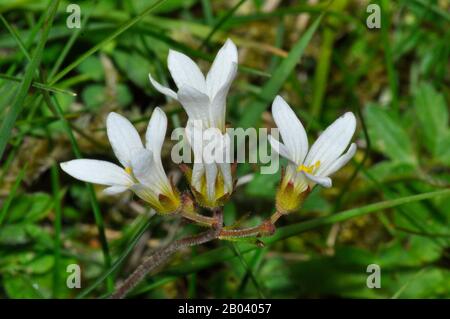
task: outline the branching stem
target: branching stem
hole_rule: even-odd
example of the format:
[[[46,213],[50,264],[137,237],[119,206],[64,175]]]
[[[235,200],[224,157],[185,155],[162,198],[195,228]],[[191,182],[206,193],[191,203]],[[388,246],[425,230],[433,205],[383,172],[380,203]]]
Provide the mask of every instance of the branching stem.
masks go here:
[[[218,238],[223,225],[223,213],[222,209],[215,209],[214,211],[215,223],[212,229],[197,235],[185,238],[175,241],[167,246],[158,250],[147,258],[116,290],[109,298],[112,299],[121,299],[126,297],[127,293],[143,280],[146,275],[157,267],[165,262],[172,254],[181,249],[202,244]]]
[[[217,224],[217,218],[215,217],[210,217],[202,215],[197,213],[193,213],[181,212],[181,216],[192,221],[201,226],[210,227],[211,227],[216,224]]]
[[[110,297],[110,299],[121,299],[126,297],[127,293],[143,280],[147,274],[165,262],[172,255],[177,251],[184,248],[199,245],[217,239],[225,239],[251,237],[259,237],[272,235],[275,231],[275,223],[283,214],[277,211],[268,219],[264,221],[258,226],[240,229],[223,229],[223,208],[217,208],[213,210],[213,217],[209,217],[194,213],[183,213],[182,216],[194,221],[200,225],[212,227],[211,229],[202,233],[175,241],[167,246],[159,249],[147,258],[116,290]]]

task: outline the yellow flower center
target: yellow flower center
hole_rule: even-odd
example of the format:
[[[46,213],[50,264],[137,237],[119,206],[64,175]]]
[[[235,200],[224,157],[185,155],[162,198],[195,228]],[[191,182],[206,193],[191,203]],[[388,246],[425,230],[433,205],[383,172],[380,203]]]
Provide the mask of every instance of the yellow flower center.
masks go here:
[[[297,168],[297,172],[301,172],[302,171],[309,174],[313,173],[313,171],[319,168],[321,163],[319,162],[321,161],[316,161],[313,165],[307,166],[306,166],[303,164],[299,165]]]
[[[132,168],[130,167],[126,167],[125,169],[126,173],[129,173],[127,174],[132,175]]]

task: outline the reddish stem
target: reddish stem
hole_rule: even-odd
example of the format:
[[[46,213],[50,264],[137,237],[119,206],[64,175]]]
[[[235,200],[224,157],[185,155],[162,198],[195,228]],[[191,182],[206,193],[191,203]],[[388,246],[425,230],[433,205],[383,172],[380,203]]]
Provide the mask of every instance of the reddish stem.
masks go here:
[[[112,299],[121,299],[126,297],[127,293],[143,280],[144,277],[151,271],[164,262],[174,253],[180,249],[205,243],[218,238],[223,225],[223,213],[221,209],[215,209],[214,212],[216,222],[213,229],[194,236],[188,237],[175,241],[167,246],[158,250],[146,259],[116,290],[109,298]]]

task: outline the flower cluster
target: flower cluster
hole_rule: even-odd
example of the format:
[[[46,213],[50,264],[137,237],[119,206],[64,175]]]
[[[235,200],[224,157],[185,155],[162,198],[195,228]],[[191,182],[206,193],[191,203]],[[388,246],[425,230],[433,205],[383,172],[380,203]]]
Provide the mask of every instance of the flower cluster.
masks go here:
[[[122,167],[109,162],[91,159],[76,159],[61,164],[61,168],[67,173],[80,180],[108,186],[103,192],[111,195],[131,190],[159,213],[178,213],[200,224],[210,226],[215,222],[211,218],[197,213],[194,203],[212,210],[223,205],[235,189],[235,180],[230,161],[224,160],[230,153],[230,138],[225,130],[226,98],[232,82],[237,72],[238,56],[236,45],[229,39],[219,51],[206,77],[192,60],[182,53],[170,50],[168,57],[168,68],[177,87],[177,92],[162,85],[149,75],[150,82],[156,90],[178,101],[187,113],[188,119],[184,132],[194,155],[193,167],[182,166],[190,185],[193,198],[186,193],[182,195],[168,178],[162,165],[161,152],[167,128],[167,118],[164,112],[157,106],[153,112],[146,131],[144,145],[136,130],[130,122],[119,114],[112,112],[107,117],[107,134],[113,150]],[[273,149],[288,161],[276,194],[276,214],[281,215],[296,210],[304,198],[314,186],[318,184],[324,187],[332,187],[330,176],[346,164],[354,156],[357,146],[353,143],[348,147],[356,128],[356,119],[352,113],[346,113],[327,128],[310,148],[304,127],[294,112],[281,97],[277,95],[272,106],[273,118],[281,134],[282,142],[270,136],[269,140]],[[215,146],[213,157],[205,157],[204,146],[212,142]],[[271,232],[270,221],[258,229],[259,233],[264,229]]]
[[[205,139],[204,130],[208,129],[216,134],[210,134],[213,139],[212,143],[224,146],[219,150],[222,154],[214,157],[221,159],[227,156],[228,137],[225,130],[226,98],[232,82],[236,75],[238,59],[237,48],[231,40],[227,40],[225,44],[219,51],[209,71],[205,77],[196,64],[188,56],[170,49],[167,64],[172,77],[178,88],[177,92],[163,86],[157,82],[149,75],[150,81],[158,91],[179,101],[188,115],[188,121],[185,132],[194,152],[194,164],[192,169],[186,172],[194,195],[200,203],[207,207],[214,207],[222,203],[233,192],[233,183],[230,164],[225,161],[219,161],[209,160],[203,157],[202,146],[206,144],[198,139]]]
[[[305,129],[302,124],[288,104],[278,95],[272,104],[272,113],[284,143],[278,141],[270,136],[269,141],[273,149],[289,161],[278,190],[276,198],[277,210],[283,214],[297,209],[305,195],[317,184],[326,187],[331,187],[332,183],[330,176],[345,165],[354,155],[356,151],[356,144],[352,143],[346,152],[344,153],[356,129],[356,119],[352,112],[347,112],[328,127],[319,137],[309,150],[308,141]]]

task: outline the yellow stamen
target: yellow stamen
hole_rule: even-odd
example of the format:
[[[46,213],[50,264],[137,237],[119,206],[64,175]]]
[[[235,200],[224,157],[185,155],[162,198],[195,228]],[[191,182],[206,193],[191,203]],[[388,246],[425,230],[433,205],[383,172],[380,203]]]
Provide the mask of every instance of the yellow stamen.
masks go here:
[[[129,175],[132,175],[132,168],[130,167],[126,167],[125,170]]]
[[[321,163],[319,162],[321,161],[316,161],[313,165],[307,166],[306,166],[303,164],[299,165],[297,168],[297,172],[301,172],[301,171],[305,172],[309,174],[313,173],[313,171],[319,168]]]

